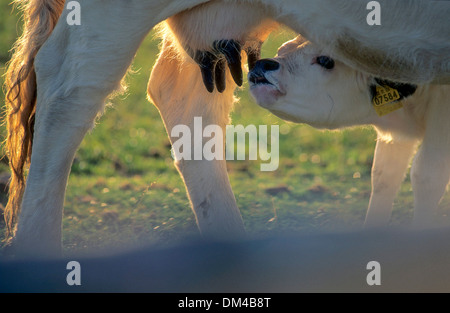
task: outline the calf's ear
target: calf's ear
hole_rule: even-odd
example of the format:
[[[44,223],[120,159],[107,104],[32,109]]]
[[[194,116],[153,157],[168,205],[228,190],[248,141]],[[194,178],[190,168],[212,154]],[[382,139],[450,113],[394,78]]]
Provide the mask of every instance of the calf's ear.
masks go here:
[[[377,85],[382,86],[386,86],[391,88],[397,90],[401,98],[397,100],[400,101],[414,94],[417,89],[417,85],[404,83],[393,82],[388,80],[377,78],[375,78],[373,84],[370,85],[370,90],[372,98],[376,95],[376,87]]]

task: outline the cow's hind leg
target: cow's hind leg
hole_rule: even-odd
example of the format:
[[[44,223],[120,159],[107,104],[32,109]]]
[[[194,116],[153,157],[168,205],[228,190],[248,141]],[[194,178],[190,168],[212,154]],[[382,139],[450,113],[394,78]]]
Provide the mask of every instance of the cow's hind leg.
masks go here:
[[[234,85],[231,75],[227,72],[227,89],[222,93],[217,92],[209,93],[203,84],[200,71],[197,65],[187,56],[178,56],[178,50],[172,46],[170,41],[166,39],[163,49],[151,75],[148,91],[151,99],[159,110],[172,144],[180,140],[181,134],[177,130],[183,129],[182,125],[186,125],[192,136],[190,146],[182,149],[191,149],[190,153],[176,159],[175,164],[185,183],[189,197],[200,231],[205,238],[214,239],[226,239],[242,237],[244,233],[243,222],[239,211],[229,182],[224,155],[224,150],[217,159],[207,160],[200,149],[211,138],[207,138],[201,142],[195,142],[193,135],[196,127],[204,127],[200,131],[211,125],[217,125],[222,130],[221,134],[214,134],[222,139],[225,134],[225,129],[234,100]],[[196,161],[195,148],[201,154],[196,156],[202,158]],[[198,124],[201,118],[202,126]]]
[[[74,155],[86,132],[91,128],[96,117],[102,110],[105,100],[112,91],[118,88],[141,42],[151,28],[168,17],[202,1],[198,0],[188,1],[129,1],[113,0],[109,1],[89,0],[80,0],[81,10],[81,25],[69,26],[67,22],[68,9],[64,11],[50,37],[42,47],[36,57],[35,64],[38,89],[34,133],[33,151],[30,167],[13,245],[13,250],[17,256],[42,256],[59,254],[61,250],[61,219],[66,185]]]

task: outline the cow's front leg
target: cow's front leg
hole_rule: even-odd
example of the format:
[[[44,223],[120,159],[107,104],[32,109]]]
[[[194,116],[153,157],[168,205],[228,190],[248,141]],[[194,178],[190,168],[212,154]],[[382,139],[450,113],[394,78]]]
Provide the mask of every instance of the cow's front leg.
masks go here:
[[[221,94],[217,91],[210,93],[205,89],[198,66],[189,57],[177,56],[178,52],[171,44],[167,38],[159,58],[152,72],[148,88],[149,96],[160,112],[175,152],[175,164],[184,181],[187,191],[200,231],[208,239],[229,239],[243,236],[245,232],[243,222],[232,191],[228,177],[223,145],[226,125],[229,121],[229,114],[234,101],[231,75],[227,74],[228,87]],[[212,136],[217,139],[215,149],[206,149],[205,142],[211,143]],[[204,134],[208,129],[217,133]],[[183,142],[187,143],[181,148],[179,144]],[[200,130],[200,141],[196,137]],[[215,151],[215,156],[207,154]],[[203,147],[207,150],[204,154]]]
[[[450,113],[450,109],[442,93],[440,97],[436,96],[436,100],[429,104],[429,111],[426,118],[427,127],[424,138],[423,143],[414,160],[411,172],[411,179],[414,195],[414,228],[421,229],[437,226],[435,222],[435,215],[440,201],[445,192],[450,176],[450,127],[448,121],[448,117]],[[436,91],[435,95],[440,95]]]

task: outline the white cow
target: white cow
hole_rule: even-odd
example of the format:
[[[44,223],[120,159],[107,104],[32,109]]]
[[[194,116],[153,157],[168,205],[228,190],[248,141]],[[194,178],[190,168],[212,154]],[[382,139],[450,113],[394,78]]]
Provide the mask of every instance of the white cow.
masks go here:
[[[358,125],[373,125],[377,129],[378,136],[372,173],[372,191],[365,223],[367,227],[378,227],[387,225],[391,215],[392,205],[418,144],[422,143],[415,158],[412,168],[411,177],[414,194],[414,226],[421,228],[431,226],[434,214],[443,195],[450,177],[450,85],[416,85],[396,83],[380,79],[353,69],[331,57],[327,49],[321,49],[300,36],[280,47],[277,58],[258,61],[249,75],[251,92],[258,104],[284,119],[299,123],[306,123],[318,128],[334,129]]]
[[[283,23],[332,50],[347,63],[383,77],[414,82],[449,82],[449,23],[446,3],[422,0],[404,1],[379,0],[382,7],[382,26],[372,27],[365,22],[368,12],[365,1],[353,0],[338,1],[334,0],[226,0],[222,1],[190,0],[80,0],[80,26],[68,22],[74,13],[64,0],[16,0],[23,8],[25,15],[24,33],[17,43],[6,75],[8,136],[6,145],[12,173],[9,201],[5,211],[9,236],[15,235],[16,253],[35,255],[59,254],[61,247],[61,223],[66,185],[74,155],[84,136],[103,109],[105,101],[113,91],[118,90],[138,48],[145,37],[157,24],[171,17],[164,46],[149,83],[149,94],[159,109],[168,130],[177,123],[190,125],[193,116],[201,116],[206,124],[225,125],[233,103],[234,81],[241,84],[240,49],[247,49],[251,63],[255,62],[259,42],[265,39],[273,24],[268,19]],[[227,177],[225,161],[189,161],[176,164],[184,179],[200,230],[207,236],[227,237],[244,234],[244,227]],[[192,61],[191,56],[200,65],[201,71]],[[29,165],[29,171],[25,185],[25,172]],[[219,56],[225,56],[226,61],[219,61]],[[231,71],[224,70],[227,62]]]

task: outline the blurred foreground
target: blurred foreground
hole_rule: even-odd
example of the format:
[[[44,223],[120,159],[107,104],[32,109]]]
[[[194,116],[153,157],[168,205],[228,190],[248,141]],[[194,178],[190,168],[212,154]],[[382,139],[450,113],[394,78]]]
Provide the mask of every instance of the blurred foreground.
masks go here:
[[[0,292],[137,292],[170,293],[259,293],[338,292],[450,292],[450,250],[448,244],[450,228],[423,232],[395,231],[312,234],[256,240],[237,243],[204,242],[196,240],[165,248],[149,248],[113,254],[102,257],[74,257],[51,260],[31,261],[0,261]],[[65,282],[70,270],[66,269],[67,262],[77,260],[81,267],[81,286],[70,286]],[[377,261],[381,268],[381,286],[369,286],[366,280],[371,271],[366,265],[371,261]]]

